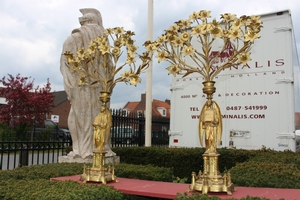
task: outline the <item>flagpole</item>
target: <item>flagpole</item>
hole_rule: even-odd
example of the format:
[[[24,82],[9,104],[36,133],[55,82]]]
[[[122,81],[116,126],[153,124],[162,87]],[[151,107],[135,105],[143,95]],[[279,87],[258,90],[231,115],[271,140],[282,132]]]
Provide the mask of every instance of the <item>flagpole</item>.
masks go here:
[[[146,119],[145,126],[145,146],[151,146],[152,126],[152,59],[149,64],[149,66],[146,72],[146,112],[145,121]],[[148,40],[152,41],[153,39],[153,0],[148,0]]]

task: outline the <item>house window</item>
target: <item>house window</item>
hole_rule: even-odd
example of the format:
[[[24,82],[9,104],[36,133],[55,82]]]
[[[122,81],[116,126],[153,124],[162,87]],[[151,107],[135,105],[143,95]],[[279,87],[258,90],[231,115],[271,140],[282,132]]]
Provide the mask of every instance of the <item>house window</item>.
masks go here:
[[[128,113],[126,109],[123,109],[122,112],[122,116],[126,116],[124,117],[128,116]]]
[[[142,110],[138,110],[137,113],[137,117],[139,117],[137,118],[142,117],[143,113]]]
[[[166,117],[164,116],[168,115],[166,113],[166,109],[163,107],[158,107],[157,109],[161,115],[162,116]]]

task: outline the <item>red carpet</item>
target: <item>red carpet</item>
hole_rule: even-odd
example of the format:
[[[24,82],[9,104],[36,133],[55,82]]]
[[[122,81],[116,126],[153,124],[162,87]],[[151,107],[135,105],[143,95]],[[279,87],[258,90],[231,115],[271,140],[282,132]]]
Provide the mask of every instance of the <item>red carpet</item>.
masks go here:
[[[122,178],[118,178],[118,182],[110,182],[106,185],[113,186],[117,190],[119,190],[123,193],[144,196],[161,198],[172,199],[176,198],[177,193],[183,193],[187,191],[189,187],[189,184],[184,184],[164,182],[151,181],[141,180]],[[240,187],[236,187],[236,191],[230,196],[225,193],[210,193],[208,195],[217,196],[223,199],[230,198],[234,198],[239,199],[248,195],[252,197],[263,197],[267,198],[271,200],[278,200],[282,198],[286,200],[300,200],[300,189],[289,189],[267,188],[260,188]],[[83,182],[79,180],[80,175],[75,175],[73,176],[59,177],[55,178],[51,178],[51,180],[55,181],[72,180],[81,183]],[[87,184],[96,184],[91,182]]]

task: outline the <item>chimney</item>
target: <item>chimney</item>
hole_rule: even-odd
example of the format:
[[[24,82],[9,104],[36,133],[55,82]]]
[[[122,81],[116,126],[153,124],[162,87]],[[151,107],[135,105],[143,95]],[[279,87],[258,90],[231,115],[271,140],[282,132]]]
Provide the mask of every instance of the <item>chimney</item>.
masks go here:
[[[146,94],[144,93],[142,94],[141,95],[141,102],[144,102],[145,104],[146,100]]]
[[[165,102],[170,105],[171,103],[169,99],[166,99]]]

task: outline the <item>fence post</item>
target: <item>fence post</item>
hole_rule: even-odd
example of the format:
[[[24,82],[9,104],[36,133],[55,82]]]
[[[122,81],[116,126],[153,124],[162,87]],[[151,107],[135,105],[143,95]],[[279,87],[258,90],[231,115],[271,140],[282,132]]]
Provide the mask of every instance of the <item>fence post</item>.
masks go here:
[[[138,144],[140,146],[144,146],[144,139],[143,137],[145,132],[144,128],[145,120],[144,116],[141,114],[139,114],[139,119],[138,117],[139,121],[139,134],[138,139],[139,137]]]
[[[28,144],[26,144],[22,143],[20,155],[19,162],[20,167],[24,166],[28,166],[28,150],[27,148]]]

